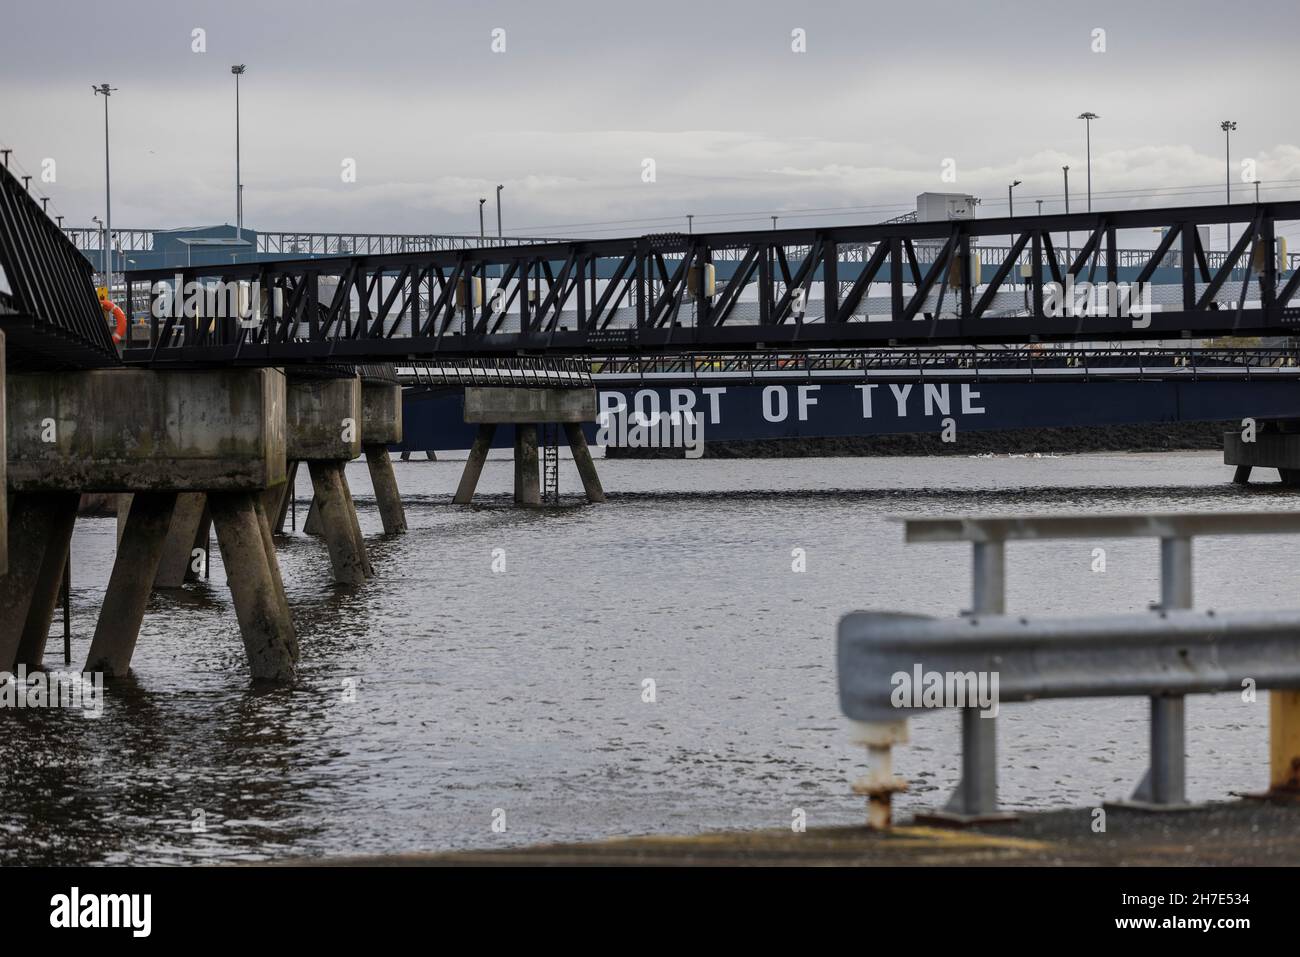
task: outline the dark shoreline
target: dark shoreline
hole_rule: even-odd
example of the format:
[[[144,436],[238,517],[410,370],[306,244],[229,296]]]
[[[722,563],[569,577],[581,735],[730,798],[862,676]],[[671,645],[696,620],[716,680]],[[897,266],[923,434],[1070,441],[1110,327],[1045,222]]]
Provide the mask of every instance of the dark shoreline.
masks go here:
[[[1240,426],[1231,422],[1202,422],[1028,429],[959,433],[957,442],[943,443],[938,432],[854,437],[825,437],[774,440],[704,441],[703,458],[775,458],[883,456],[927,456],[989,454],[1060,454],[1098,452],[1152,452],[1223,449],[1223,433]],[[682,449],[606,448],[606,459],[669,459],[685,457]]]

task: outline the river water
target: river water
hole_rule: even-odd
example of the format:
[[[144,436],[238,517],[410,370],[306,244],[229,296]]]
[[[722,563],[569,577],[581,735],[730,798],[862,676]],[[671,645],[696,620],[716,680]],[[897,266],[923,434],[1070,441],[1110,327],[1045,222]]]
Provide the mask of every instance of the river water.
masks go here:
[[[449,505],[463,461],[396,463],[411,532],[383,539],[364,464],[348,467],[378,577],[355,591],[332,586],[324,543],[297,532],[281,543],[280,559],[302,646],[301,682],[292,689],[252,692],[217,549],[209,581],[152,599],[128,681],[109,685],[101,718],[68,711],[0,710],[6,743],[0,754],[0,863],[170,863],[477,848],[624,835],[788,826],[797,807],[812,826],[858,823],[864,810],[849,784],[865,770],[864,753],[849,743],[837,703],[834,654],[835,623],[847,610],[880,608],[951,616],[970,600],[967,545],[903,545],[898,516],[1295,508],[1300,492],[1236,489],[1216,452],[1019,457],[648,461],[598,461],[609,503],[581,506],[576,471],[561,462],[562,506],[524,511],[510,507],[510,462],[489,460],[474,509]],[[1128,795],[1146,765],[1146,702],[1136,699],[1006,705],[999,723],[1001,797],[1008,808],[1087,806]],[[1010,544],[1007,552],[1008,610],[1057,614],[1137,611],[1158,597],[1157,544],[1150,540]],[[1207,800],[1265,784],[1267,704],[1222,694],[1187,700],[1189,797]],[[1295,536],[1201,539],[1195,553],[1197,607],[1260,608],[1295,604]],[[896,803],[901,812],[943,803],[958,774],[956,716],[936,713],[913,721],[911,745],[896,750],[895,769],[913,785]],[[74,662],[83,661],[114,553],[114,520],[85,517],[73,538]],[[792,571],[794,549],[804,549],[806,572]],[[1095,547],[1106,549],[1105,571],[1093,571]],[[55,639],[47,663],[62,661]]]

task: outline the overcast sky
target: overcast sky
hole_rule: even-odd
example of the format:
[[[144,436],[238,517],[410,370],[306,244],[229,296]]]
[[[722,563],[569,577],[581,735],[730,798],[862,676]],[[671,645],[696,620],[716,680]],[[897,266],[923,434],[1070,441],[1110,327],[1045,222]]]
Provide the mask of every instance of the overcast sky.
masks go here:
[[[53,157],[57,182],[37,185],[72,225],[103,214],[103,104],[90,85],[111,83],[113,222],[118,227],[164,227],[234,221],[234,63],[248,64],[241,88],[245,225],[258,229],[477,233],[480,195],[495,230],[495,184],[504,183],[504,224],[507,234],[612,235],[685,227],[685,213],[696,214],[695,227],[762,228],[776,212],[784,225],[877,221],[911,208],[918,191],[962,191],[984,197],[983,215],[1006,214],[1006,184],[1018,178],[1017,211],[1061,208],[1062,165],[1069,164],[1073,210],[1084,208],[1084,110],[1092,110],[1094,207],[1221,202],[1224,176],[1223,118],[1239,122],[1232,141],[1234,183],[1241,184],[1240,159],[1253,159],[1267,198],[1300,198],[1300,149],[1293,85],[1300,2],[975,0],[914,2],[721,0],[462,2],[375,0],[368,2],[114,0],[7,3],[0,43],[0,141],[29,174]],[[806,31],[806,53],[792,51],[794,30]],[[945,159],[955,160],[956,183],[941,180]],[[205,30],[206,52],[193,52],[195,29]],[[493,52],[493,30],[504,30],[505,52]],[[356,182],[341,180],[347,159],[355,161]],[[654,159],[655,181],[643,182],[645,159]],[[1105,52],[1094,52],[1096,29],[1104,30]],[[1165,190],[1149,200],[1122,191]]]

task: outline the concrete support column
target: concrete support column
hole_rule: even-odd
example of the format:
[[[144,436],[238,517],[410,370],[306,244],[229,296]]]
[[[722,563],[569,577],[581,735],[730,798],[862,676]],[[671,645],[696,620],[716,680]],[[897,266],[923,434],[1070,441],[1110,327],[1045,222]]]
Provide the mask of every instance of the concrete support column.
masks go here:
[[[270,540],[270,530],[256,492],[223,492],[210,495],[214,525],[253,679],[257,681],[287,682],[293,680],[298,656],[298,646]]]
[[[76,493],[49,492],[17,494],[7,500],[8,513],[7,548],[10,557],[7,574],[0,575],[0,670],[11,670],[21,658],[39,662],[37,655],[43,652],[44,641],[36,639],[43,621],[46,635],[62,581],[63,567],[76,514]]]
[[[406,519],[390,456],[387,447],[381,444],[364,444],[363,448],[372,482],[385,534],[389,535],[404,534],[407,530]]]
[[[593,503],[601,503],[605,501],[605,495],[592,457],[581,426],[577,423],[564,423],[564,430],[576,466],[582,481],[588,502]]]
[[[368,576],[369,565],[343,473],[343,463],[335,461],[309,461],[308,465],[314,489],[314,506],[318,509],[321,528],[329,549],[335,580],[341,584],[362,584]]]
[[[285,596],[283,580],[269,520],[262,506],[262,500],[260,496],[254,495],[254,503],[268,563],[274,586],[280,596]],[[296,631],[290,618],[289,633],[296,637]],[[285,600],[287,610],[287,596]]]
[[[102,671],[106,676],[119,677],[127,674],[146,607],[158,570],[177,500],[177,492],[136,492],[132,500],[87,660],[86,671]]]
[[[120,545],[133,499],[133,493],[125,492],[116,494],[116,542]]]
[[[287,462],[285,483],[267,488],[263,494],[262,503],[272,534],[281,534],[287,517],[294,492],[298,465],[297,461]]]
[[[310,501],[302,529],[305,535],[320,536],[323,534],[323,529],[317,500],[313,490],[313,495]]]
[[[538,450],[538,426],[532,423],[516,424],[515,437],[514,476],[514,499],[516,503],[527,505],[539,505],[541,500],[540,493]]]
[[[497,425],[490,423],[480,424],[455,495],[453,499],[453,504],[470,504],[493,441]]]
[[[182,587],[185,583],[199,580],[202,576],[194,569],[195,549],[202,551],[202,567],[207,567],[211,525],[211,517],[207,505],[207,495],[201,492],[185,492],[178,495],[154,587],[162,589]]]
[[[346,462],[341,462],[339,466],[339,476],[347,508],[346,514],[349,520],[351,532],[367,578],[374,576],[373,568],[369,560],[368,553],[359,523],[359,518],[346,476]]]
[[[14,665],[26,665],[30,671],[42,666],[51,623],[62,592],[79,499],[77,493],[52,493],[52,498],[62,499],[52,502],[53,514],[44,546],[40,569],[33,590],[31,600]]]

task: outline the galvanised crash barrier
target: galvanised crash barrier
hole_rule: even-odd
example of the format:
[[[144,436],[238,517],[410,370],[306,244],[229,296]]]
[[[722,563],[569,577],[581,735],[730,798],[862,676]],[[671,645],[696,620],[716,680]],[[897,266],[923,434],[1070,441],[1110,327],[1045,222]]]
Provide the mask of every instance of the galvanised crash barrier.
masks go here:
[[[906,522],[907,542],[966,541],[973,542],[973,609],[967,616],[951,620],[887,612],[854,613],[841,620],[838,633],[838,674],[842,710],[854,725],[855,740],[869,748],[869,775],[855,788],[868,796],[869,826],[888,827],[892,794],[906,786],[893,777],[891,747],[908,741],[908,718],[927,708],[957,707],[962,711],[962,779],[941,817],[966,822],[1007,817],[997,810],[995,729],[998,704],[1048,698],[1143,696],[1151,698],[1150,765],[1130,804],[1151,810],[1186,807],[1183,695],[1254,688],[1270,690],[1270,795],[1300,795],[1300,610],[1219,613],[1192,611],[1192,537],[1300,532],[1300,513],[1223,513],[1211,514],[1064,516],[1036,518],[926,519]],[[1161,601],[1146,614],[1054,619],[1005,615],[1004,543],[1015,539],[1155,537],[1160,539]]]

